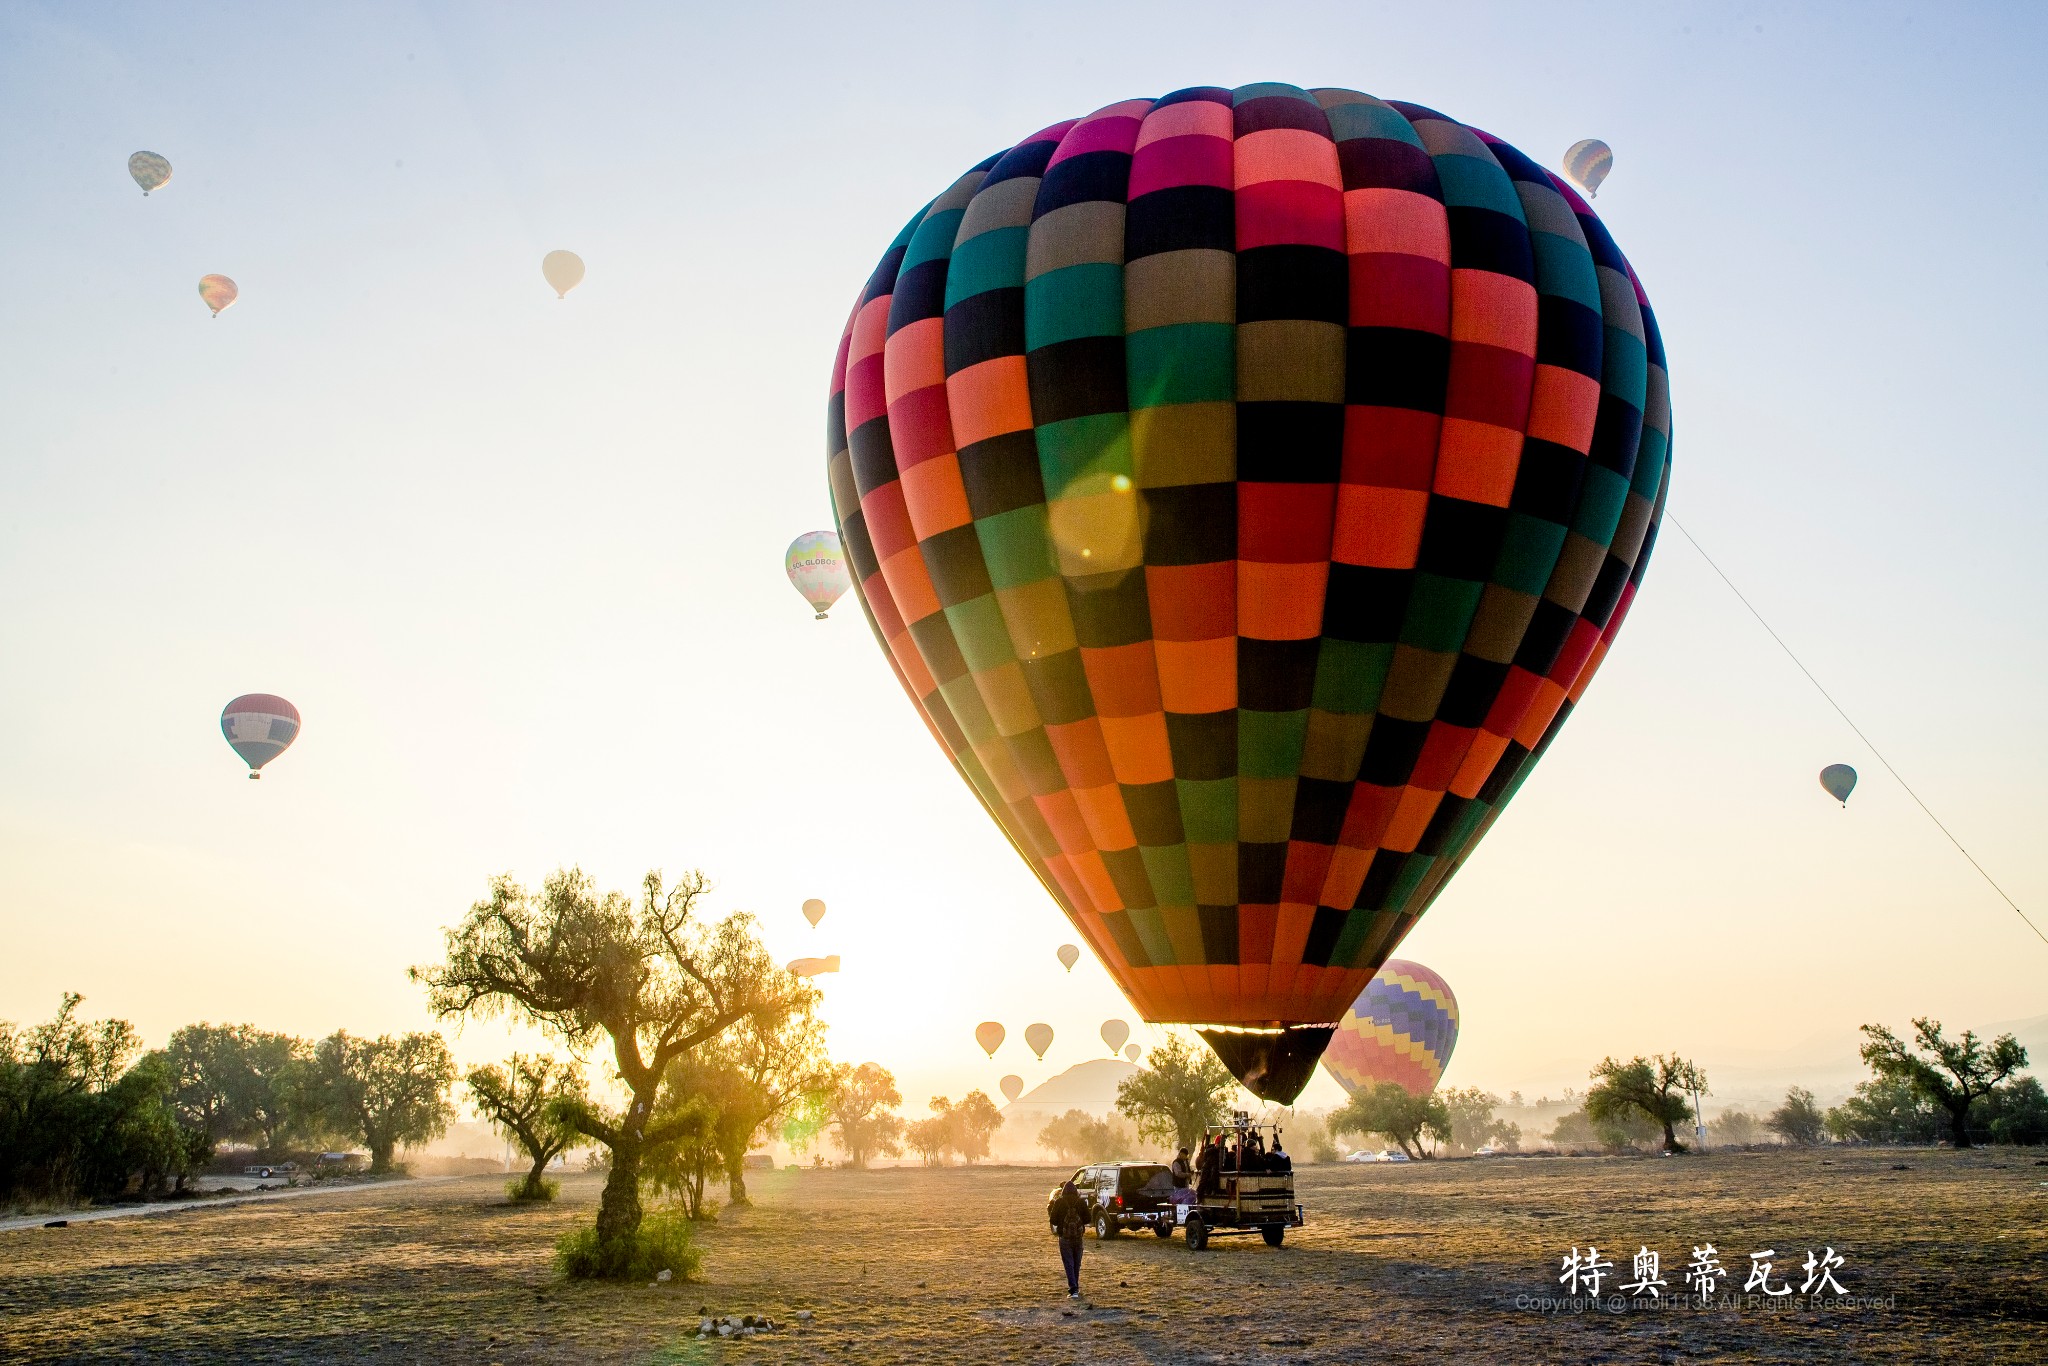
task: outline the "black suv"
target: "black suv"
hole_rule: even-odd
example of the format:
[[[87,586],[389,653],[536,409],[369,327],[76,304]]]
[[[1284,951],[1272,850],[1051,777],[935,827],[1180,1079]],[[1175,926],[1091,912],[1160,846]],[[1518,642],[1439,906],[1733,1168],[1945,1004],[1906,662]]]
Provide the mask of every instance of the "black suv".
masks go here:
[[[1115,1162],[1088,1165],[1076,1171],[1071,1179],[1086,1205],[1096,1234],[1101,1239],[1115,1238],[1124,1228],[1150,1227],[1159,1238],[1170,1237],[1175,1223],[1170,1199],[1173,1187],[1169,1168],[1155,1163]],[[1048,1217],[1061,1190],[1056,1185],[1048,1197]]]

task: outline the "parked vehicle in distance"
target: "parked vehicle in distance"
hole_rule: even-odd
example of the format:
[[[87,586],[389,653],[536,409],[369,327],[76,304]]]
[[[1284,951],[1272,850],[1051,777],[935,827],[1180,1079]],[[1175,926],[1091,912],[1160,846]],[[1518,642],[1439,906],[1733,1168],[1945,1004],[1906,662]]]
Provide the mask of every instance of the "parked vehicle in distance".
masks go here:
[[[776,1169],[773,1153],[760,1152],[745,1154],[743,1161],[743,1170],[767,1170],[771,1171]]]
[[[295,1174],[300,1170],[298,1164],[292,1160],[271,1164],[257,1164],[246,1166],[243,1174],[263,1178],[270,1178],[274,1176],[287,1176]]]
[[[1088,1208],[1090,1221],[1099,1239],[1115,1238],[1126,1228],[1149,1228],[1160,1238],[1170,1237],[1174,1224],[1171,1173],[1158,1163],[1113,1162],[1085,1165],[1070,1177]],[[1056,1185],[1048,1196],[1048,1216],[1060,1192]]]

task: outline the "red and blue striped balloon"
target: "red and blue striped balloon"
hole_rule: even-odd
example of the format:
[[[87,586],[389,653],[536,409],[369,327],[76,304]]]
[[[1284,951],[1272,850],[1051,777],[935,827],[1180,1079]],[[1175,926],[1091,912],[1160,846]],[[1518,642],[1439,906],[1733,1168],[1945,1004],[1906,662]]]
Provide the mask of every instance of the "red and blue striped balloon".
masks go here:
[[[297,710],[287,699],[267,694],[250,694],[237,697],[225,707],[221,716],[222,733],[229,744],[250,767],[250,779],[259,779],[262,767],[290,746],[300,729],[301,719]]]
[[[1352,1095],[1391,1080],[1417,1096],[1427,1095],[1437,1085],[1449,1061],[1457,1038],[1459,1017],[1456,998],[1440,975],[1421,965],[1399,959],[1386,962],[1344,1016],[1322,1059],[1327,1071]]]

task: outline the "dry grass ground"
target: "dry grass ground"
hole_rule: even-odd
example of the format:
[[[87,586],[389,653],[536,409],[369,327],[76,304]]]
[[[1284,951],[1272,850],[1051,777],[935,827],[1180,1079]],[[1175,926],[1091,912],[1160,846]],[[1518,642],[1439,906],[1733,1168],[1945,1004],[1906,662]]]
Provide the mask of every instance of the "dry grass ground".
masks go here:
[[[756,1203],[705,1231],[702,1283],[623,1287],[561,1284],[549,1269],[553,1237],[593,1213],[597,1178],[572,1176],[555,1207],[506,1207],[496,1179],[448,1181],[0,1235],[0,1356],[10,1361],[629,1363],[769,1359],[810,1362],[1872,1361],[2048,1361],[2048,1170],[2029,1152],[1734,1152],[1689,1159],[1506,1159],[1303,1170],[1298,1184],[1311,1221],[1277,1251],[1254,1240],[1219,1241],[1201,1256],[1144,1234],[1086,1247],[1086,1307],[1069,1307],[1041,1210],[1052,1171],[1018,1168],[757,1174]],[[1625,1273],[1639,1244],[1661,1250],[1672,1296],[1694,1245],[1712,1241],[1740,1287],[1751,1250],[1771,1248],[1796,1288],[1805,1251],[1831,1245],[1848,1260],[1839,1276],[1851,1296],[1889,1298],[1883,1307],[1549,1312],[1517,1307],[1518,1297],[1556,1295],[1560,1257],[1591,1241]],[[743,1344],[689,1342],[700,1306],[714,1313],[817,1311],[809,1329]]]

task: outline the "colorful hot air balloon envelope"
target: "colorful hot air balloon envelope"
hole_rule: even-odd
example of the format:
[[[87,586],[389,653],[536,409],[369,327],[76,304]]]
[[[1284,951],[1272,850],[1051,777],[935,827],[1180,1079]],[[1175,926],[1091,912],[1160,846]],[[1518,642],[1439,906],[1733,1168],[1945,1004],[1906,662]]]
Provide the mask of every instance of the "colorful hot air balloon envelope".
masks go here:
[[[293,704],[283,698],[266,694],[251,694],[236,698],[225,707],[221,716],[221,729],[228,743],[249,766],[251,779],[260,779],[260,769],[290,746],[301,728],[300,716]]]
[[[1585,139],[1574,144],[1566,152],[1563,163],[1566,173],[1592,197],[1597,197],[1597,190],[1612,169],[1613,155],[1611,149],[1605,142],[1598,139]]]
[[[1123,102],[1048,128],[970,170],[911,219],[870,277],[842,339],[829,407],[828,481],[858,595],[899,679],[969,785],[1147,1022],[1195,1024],[1245,1085],[1269,1101],[1296,1096],[1341,1015],[1471,852],[1579,701],[1634,600],[1667,486],[1670,419],[1664,349],[1631,267],[1577,190],[1505,143],[1423,107],[1345,91],[1258,85]]]
[[[1045,1053],[1053,1041],[1054,1032],[1049,1025],[1042,1023],[1033,1023],[1026,1028],[1024,1037],[1027,1045],[1038,1059],[1042,1062]]]
[[[1832,764],[1823,769],[1819,775],[1820,784],[1827,792],[1845,806],[1847,799],[1856,785],[1858,776],[1854,768],[1845,764]]]
[[[1142,1052],[1138,1044],[1129,1044],[1122,1050],[1126,1059],[1134,1064],[1138,1062]]]
[[[826,913],[826,905],[822,900],[815,898],[804,900],[801,907],[802,913],[813,928],[818,925]]]
[[[1007,1101],[1015,1102],[1024,1089],[1024,1083],[1021,1077],[1013,1074],[1004,1076],[999,1082],[999,1086]]]
[[[1450,1059],[1458,1033],[1458,1010],[1455,996],[1440,976],[1419,964],[1392,959],[1382,967],[1344,1017],[1322,1060],[1327,1070],[1351,1095],[1391,1080],[1418,1097],[1433,1091]]]
[[[222,274],[209,274],[202,277],[198,286],[199,295],[211,310],[212,316],[216,317],[238,299],[238,288],[233,280]]]
[[[841,959],[839,955],[831,955],[823,957],[809,957],[792,960],[787,966],[787,971],[797,976],[807,978],[827,973],[836,973],[840,971]]]
[[[1070,972],[1078,961],[1080,954],[1078,947],[1071,944],[1062,944],[1057,949],[1056,956],[1066,970]]]
[[[565,250],[553,250],[543,258],[542,269],[545,281],[557,292],[558,298],[563,298],[583,280],[585,272],[584,262],[576,253]]]
[[[997,1022],[990,1021],[979,1024],[975,1030],[975,1040],[984,1050],[986,1055],[991,1057],[1005,1039],[1006,1033],[1004,1026]]]
[[[1104,1022],[1100,1030],[1100,1035],[1113,1057],[1122,1049],[1130,1034],[1130,1025],[1121,1019],[1112,1019]]]
[[[128,159],[128,171],[145,196],[169,181],[172,175],[172,168],[167,159],[156,153],[139,150]]]
[[[827,620],[828,610],[846,591],[850,583],[839,536],[831,531],[813,531],[802,534],[789,545],[785,558],[786,573],[791,583],[814,611],[816,620]]]

